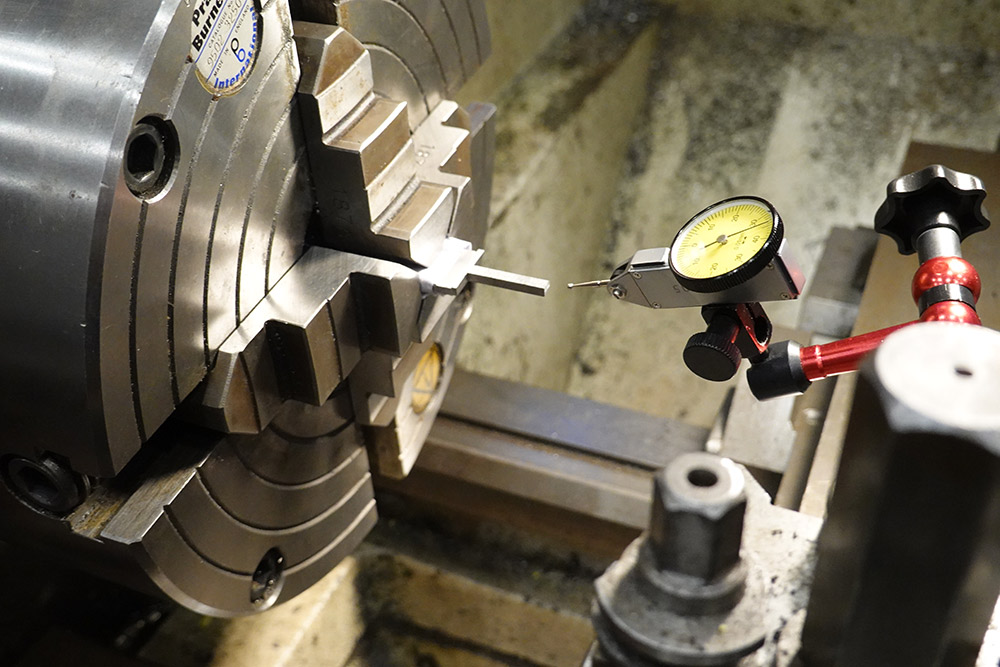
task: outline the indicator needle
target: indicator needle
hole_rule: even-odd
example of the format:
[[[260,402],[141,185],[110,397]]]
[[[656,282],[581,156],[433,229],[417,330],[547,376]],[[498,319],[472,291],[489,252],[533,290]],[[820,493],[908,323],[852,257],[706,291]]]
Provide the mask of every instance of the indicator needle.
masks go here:
[[[717,240],[703,246],[707,248],[717,243],[724,244],[728,241],[728,238],[737,236],[757,227],[767,224],[771,224],[771,221],[766,221],[749,227],[730,235],[722,234]]]
[[[605,280],[596,280],[577,283],[568,283],[567,286],[568,289],[573,289],[579,287],[596,287],[606,285],[611,283],[610,279]]]

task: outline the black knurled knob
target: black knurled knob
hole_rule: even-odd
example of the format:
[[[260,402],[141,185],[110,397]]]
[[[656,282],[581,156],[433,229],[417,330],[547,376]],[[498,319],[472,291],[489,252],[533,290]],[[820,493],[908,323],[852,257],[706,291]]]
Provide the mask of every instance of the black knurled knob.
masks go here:
[[[901,254],[908,255],[916,252],[916,239],[928,229],[945,226],[952,227],[963,241],[969,235],[989,228],[990,221],[983,204],[986,193],[982,181],[977,177],[939,165],[933,165],[896,179],[887,185],[887,196],[875,215],[875,230],[895,239]]]
[[[705,379],[713,381],[726,381],[733,377],[736,373],[742,360],[742,356],[737,346],[730,340],[719,334],[708,331],[696,333],[689,338],[683,353],[683,359],[688,368],[697,375]]]

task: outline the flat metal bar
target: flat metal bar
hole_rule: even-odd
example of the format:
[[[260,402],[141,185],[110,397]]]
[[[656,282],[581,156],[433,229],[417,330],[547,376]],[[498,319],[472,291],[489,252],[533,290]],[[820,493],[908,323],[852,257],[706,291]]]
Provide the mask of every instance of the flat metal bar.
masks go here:
[[[442,416],[484,426],[494,430],[531,438],[584,453],[653,470],[661,467],[681,453],[703,450],[708,434],[707,429],[552,391],[456,370],[441,410]]]
[[[429,472],[565,510],[640,530],[647,525],[652,485],[649,470],[580,455],[571,455],[559,447],[539,443],[438,416],[416,466],[422,472]]]
[[[467,276],[470,283],[477,283],[516,291],[531,295],[545,297],[550,286],[549,280],[540,279],[476,265],[469,269]]]

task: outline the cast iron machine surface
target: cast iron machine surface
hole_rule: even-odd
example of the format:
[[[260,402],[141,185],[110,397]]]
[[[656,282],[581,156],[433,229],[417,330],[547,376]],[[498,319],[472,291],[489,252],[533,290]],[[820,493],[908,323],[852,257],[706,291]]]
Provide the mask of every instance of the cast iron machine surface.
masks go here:
[[[490,192],[494,108],[484,104],[463,108],[450,100],[490,52],[489,32],[482,0],[247,0],[140,0],[127,6],[105,1],[35,2],[8,0],[0,4],[0,429],[0,520],[5,538],[27,542],[127,584],[161,592],[202,613],[226,616],[261,611],[308,588],[353,549],[376,521],[370,465],[386,476],[405,476],[414,462],[448,385],[476,281],[543,295],[546,282],[480,267]]]

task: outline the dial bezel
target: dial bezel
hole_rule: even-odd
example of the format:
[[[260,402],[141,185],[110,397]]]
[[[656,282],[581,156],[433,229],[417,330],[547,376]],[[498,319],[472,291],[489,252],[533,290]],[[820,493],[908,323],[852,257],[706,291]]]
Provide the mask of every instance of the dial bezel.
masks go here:
[[[723,291],[743,283],[755,276],[769,264],[777,254],[783,238],[783,223],[775,207],[765,199],[751,195],[741,195],[722,200],[707,207],[698,213],[682,226],[675,236],[668,257],[670,269],[683,287],[695,292],[706,293]],[[772,215],[771,233],[754,255],[735,268],[723,274],[709,277],[692,277],[679,270],[676,263],[676,255],[682,239],[698,224],[721,209],[730,207],[741,202],[753,203],[762,206]]]

